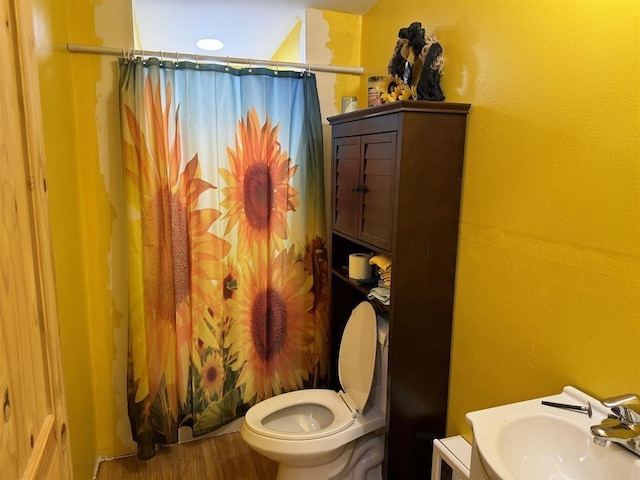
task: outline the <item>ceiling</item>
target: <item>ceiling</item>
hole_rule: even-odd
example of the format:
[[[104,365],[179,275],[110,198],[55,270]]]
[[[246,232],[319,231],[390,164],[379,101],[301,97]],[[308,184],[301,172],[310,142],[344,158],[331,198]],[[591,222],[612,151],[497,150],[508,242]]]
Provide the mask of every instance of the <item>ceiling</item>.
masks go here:
[[[138,47],[147,50],[170,52],[193,53],[259,59],[269,59],[278,48],[298,19],[302,17],[305,9],[312,8],[364,15],[377,0],[132,0],[137,30]],[[224,48],[215,52],[207,52],[196,47],[197,39],[214,37],[224,42]]]

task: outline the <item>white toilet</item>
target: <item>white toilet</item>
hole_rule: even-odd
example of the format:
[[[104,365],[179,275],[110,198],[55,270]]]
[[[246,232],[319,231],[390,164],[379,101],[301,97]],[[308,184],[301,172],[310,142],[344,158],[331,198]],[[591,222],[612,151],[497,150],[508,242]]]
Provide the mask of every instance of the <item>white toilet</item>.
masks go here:
[[[241,436],[250,447],[265,456],[279,462],[277,480],[326,480],[333,479],[376,480],[383,478],[381,466],[384,456],[384,431],[386,404],[388,323],[377,315],[369,302],[362,302],[353,310],[344,330],[339,353],[339,378],[344,391],[338,392],[326,389],[308,389],[281,394],[258,403],[246,413],[241,429]]]

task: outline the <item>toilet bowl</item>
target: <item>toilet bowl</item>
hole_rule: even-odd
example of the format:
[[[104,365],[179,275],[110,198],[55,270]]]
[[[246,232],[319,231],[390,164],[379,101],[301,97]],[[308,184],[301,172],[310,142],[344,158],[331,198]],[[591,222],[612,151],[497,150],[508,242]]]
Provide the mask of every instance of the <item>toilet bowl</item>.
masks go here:
[[[288,392],[265,400],[250,408],[246,414],[241,429],[241,436],[250,447],[259,453],[278,462],[278,480],[302,479],[306,480],[349,479],[360,480],[381,478],[381,465],[384,455],[383,428],[385,424],[386,392],[386,341],[388,326],[385,320],[376,316],[371,304],[363,302],[353,310],[345,327],[340,347],[338,371],[343,391],[337,392],[326,389],[311,389]],[[376,376],[375,395],[370,395],[375,370]]]

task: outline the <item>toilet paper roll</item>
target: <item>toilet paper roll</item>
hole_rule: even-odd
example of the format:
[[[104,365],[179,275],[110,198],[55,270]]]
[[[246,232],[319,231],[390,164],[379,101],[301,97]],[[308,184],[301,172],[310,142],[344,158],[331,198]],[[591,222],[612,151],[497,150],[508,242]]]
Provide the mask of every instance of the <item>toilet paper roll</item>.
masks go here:
[[[363,253],[355,253],[349,255],[349,277],[353,279],[359,280],[363,280],[371,278],[372,274],[372,268],[369,262],[370,255]]]

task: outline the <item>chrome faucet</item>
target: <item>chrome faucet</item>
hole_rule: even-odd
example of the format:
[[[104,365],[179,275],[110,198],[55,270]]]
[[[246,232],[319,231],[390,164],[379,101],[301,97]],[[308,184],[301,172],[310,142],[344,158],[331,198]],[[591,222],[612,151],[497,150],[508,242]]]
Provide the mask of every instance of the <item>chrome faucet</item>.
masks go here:
[[[633,394],[627,394],[605,399],[601,402],[605,407],[610,408],[612,413],[599,424],[591,427],[591,432],[594,437],[594,443],[601,446],[605,446],[609,441],[619,444],[640,457],[640,396]]]

